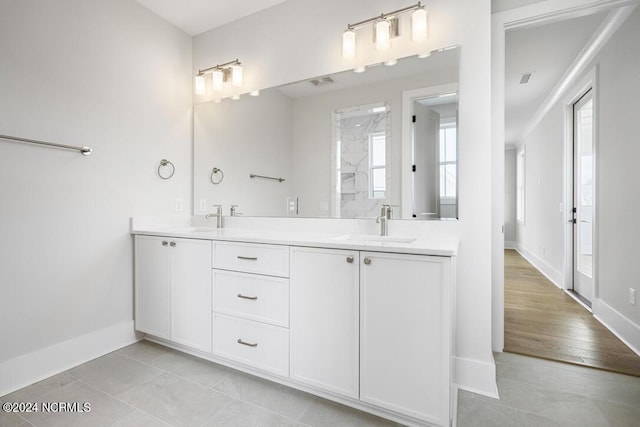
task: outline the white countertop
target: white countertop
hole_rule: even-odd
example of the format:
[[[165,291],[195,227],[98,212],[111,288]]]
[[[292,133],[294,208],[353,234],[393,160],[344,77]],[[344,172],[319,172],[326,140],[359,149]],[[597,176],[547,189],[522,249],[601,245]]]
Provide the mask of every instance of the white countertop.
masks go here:
[[[413,236],[389,236],[383,239],[379,236],[366,234],[324,233],[301,231],[293,231],[227,228],[217,229],[213,228],[188,226],[181,227],[171,226],[160,226],[156,227],[148,227],[132,228],[131,234],[185,238],[219,241],[226,241],[314,247],[413,254],[441,256],[457,256],[459,242],[457,238],[441,236],[435,237]]]

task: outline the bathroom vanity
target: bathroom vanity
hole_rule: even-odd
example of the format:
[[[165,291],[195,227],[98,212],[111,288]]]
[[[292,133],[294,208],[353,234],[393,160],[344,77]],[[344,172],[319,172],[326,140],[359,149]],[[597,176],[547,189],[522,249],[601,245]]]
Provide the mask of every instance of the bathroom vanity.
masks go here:
[[[153,227],[132,230],[135,237],[135,328],[149,339],[224,365],[284,384],[409,425],[450,426],[452,410],[451,388],[452,318],[457,240],[320,233],[186,227],[177,228]]]

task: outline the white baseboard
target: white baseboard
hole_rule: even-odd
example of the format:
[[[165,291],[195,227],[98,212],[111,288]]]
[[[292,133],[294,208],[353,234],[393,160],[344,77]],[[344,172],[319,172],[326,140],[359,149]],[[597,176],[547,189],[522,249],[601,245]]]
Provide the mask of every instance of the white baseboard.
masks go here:
[[[47,347],[0,363],[0,396],[10,393],[103,355],[140,340],[134,331],[134,321],[127,321]]]
[[[559,288],[563,290],[563,276],[562,272],[554,268],[546,262],[538,257],[533,253],[524,248],[519,245],[514,249],[516,249],[522,256],[555,285]]]
[[[640,326],[635,324],[630,320],[600,299],[595,298],[592,302],[592,310],[594,317],[629,347],[633,351],[640,356]]]
[[[499,399],[496,378],[496,367],[494,362],[490,363],[476,360],[457,357],[453,357],[454,369],[454,381],[460,389],[490,397]]]

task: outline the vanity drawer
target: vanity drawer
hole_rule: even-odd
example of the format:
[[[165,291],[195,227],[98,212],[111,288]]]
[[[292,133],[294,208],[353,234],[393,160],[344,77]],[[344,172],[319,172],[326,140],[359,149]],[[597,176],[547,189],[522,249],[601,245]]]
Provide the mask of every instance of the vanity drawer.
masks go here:
[[[289,327],[289,279],[219,270],[213,270],[212,299],[212,305],[214,312],[241,317],[250,320],[254,320],[278,326]]]
[[[289,367],[289,329],[214,313],[213,318],[213,353],[220,356],[249,365],[253,367],[288,377]]]
[[[214,242],[212,261],[213,268],[283,277],[289,277],[289,250],[288,246],[228,242]]]

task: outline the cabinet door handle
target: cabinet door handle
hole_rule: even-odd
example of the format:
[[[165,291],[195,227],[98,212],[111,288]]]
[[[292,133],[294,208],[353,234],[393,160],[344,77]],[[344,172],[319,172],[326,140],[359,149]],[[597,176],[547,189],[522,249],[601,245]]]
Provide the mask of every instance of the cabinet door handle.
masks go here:
[[[237,296],[239,298],[250,300],[256,300],[259,298],[256,296],[252,296],[254,297],[248,296],[246,296],[239,293]]]
[[[365,257],[363,261],[365,265],[367,265],[371,264],[371,259],[369,257]]]
[[[257,347],[258,345],[258,343],[250,343],[246,342],[241,339],[238,339],[237,342],[239,344],[251,347]]]
[[[170,242],[170,246],[172,247],[175,247],[176,246],[176,242],[172,242],[174,241]]]
[[[354,257],[352,256],[347,256],[346,259],[347,263],[353,263],[354,259]]]
[[[237,256],[238,259],[247,260],[257,261],[259,259],[256,257],[251,257],[241,256]]]
[[[167,246],[168,244],[168,242],[166,241],[162,241],[162,246]]]

